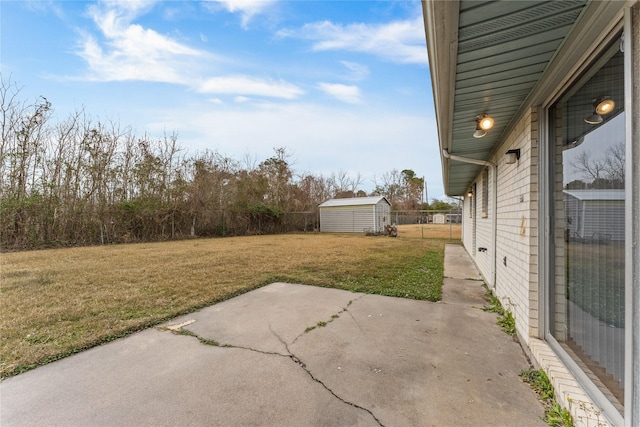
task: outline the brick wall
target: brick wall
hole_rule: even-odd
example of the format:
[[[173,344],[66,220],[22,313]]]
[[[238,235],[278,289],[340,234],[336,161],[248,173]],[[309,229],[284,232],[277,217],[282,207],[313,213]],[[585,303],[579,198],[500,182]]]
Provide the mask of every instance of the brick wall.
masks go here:
[[[496,153],[495,161],[498,169],[498,208],[496,254],[498,262],[496,272],[496,293],[505,307],[513,313],[516,320],[516,326],[522,339],[528,342],[529,335],[537,336],[538,332],[537,223],[537,208],[538,194],[537,181],[538,155],[537,110],[531,109],[523,117],[506,139],[504,144]],[[520,149],[520,159],[514,164],[507,164],[505,153],[511,149]]]
[[[538,336],[538,238],[537,233],[538,207],[538,133],[537,110],[531,109],[521,119],[491,160],[497,167],[498,192],[497,197],[497,224],[495,253],[496,257],[496,281],[493,291],[500,299],[504,307],[512,312],[516,320],[516,326],[522,339],[527,342],[529,336]],[[487,284],[492,285],[493,253],[492,231],[494,216],[493,190],[496,173],[493,168],[489,168],[488,180],[488,194],[484,193],[481,171],[475,182],[475,209],[471,215],[475,216],[476,236],[475,250],[473,246],[473,229],[474,219],[466,212],[464,219],[464,234],[463,243],[475,261]],[[506,164],[506,150],[520,148],[520,159],[514,164]],[[482,210],[482,199],[487,196],[488,212],[484,216]],[[468,196],[465,200],[465,209],[472,209],[473,203]],[[487,251],[479,251],[478,248],[487,248]]]

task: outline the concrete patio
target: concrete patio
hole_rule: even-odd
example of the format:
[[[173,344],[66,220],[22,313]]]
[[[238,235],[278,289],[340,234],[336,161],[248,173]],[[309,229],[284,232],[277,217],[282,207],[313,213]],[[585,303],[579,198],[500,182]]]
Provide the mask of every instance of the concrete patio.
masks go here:
[[[434,303],[292,284],[275,283],[163,324],[0,382],[0,424],[4,427],[42,425],[73,426],[191,425],[258,426],[330,426],[518,425],[543,426],[543,406],[517,374],[530,365],[518,343],[496,326],[496,314],[483,312],[485,288],[463,247],[448,244],[445,255],[445,276],[442,302]]]

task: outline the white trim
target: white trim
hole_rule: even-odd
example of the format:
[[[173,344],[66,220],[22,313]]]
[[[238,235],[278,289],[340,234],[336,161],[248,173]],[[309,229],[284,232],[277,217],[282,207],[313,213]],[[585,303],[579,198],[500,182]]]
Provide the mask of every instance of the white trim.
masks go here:
[[[434,65],[431,78],[434,101],[439,143],[442,150],[449,150],[453,132],[452,123],[454,105],[453,100],[455,92],[455,80],[457,64],[458,39],[457,35],[459,19],[460,0],[443,1],[428,1],[422,0],[422,5],[429,63]],[[442,175],[445,192],[449,190],[449,160],[441,150]],[[449,30],[444,32],[443,28]]]
[[[539,252],[538,287],[539,329],[538,338],[545,339],[550,335],[550,316],[548,308],[550,304],[549,287],[551,280],[551,271],[550,264],[555,252],[549,243],[552,220],[551,211],[551,195],[549,179],[552,175],[552,165],[549,147],[549,131],[548,108],[539,107],[538,112],[538,133],[539,141],[538,148],[539,152],[538,171],[539,196],[538,203],[538,217],[543,220],[538,222],[538,244]]]
[[[625,8],[624,21],[625,35],[624,39],[625,79],[625,107],[626,171],[626,228],[628,237],[625,242],[625,281],[626,285],[625,294],[625,385],[625,420],[628,425],[640,425],[640,284],[640,249],[638,245],[640,238],[640,198],[639,194],[640,184],[640,173],[636,167],[640,159],[640,141],[637,117],[640,113],[640,92],[634,84],[634,79],[640,79],[640,61],[637,56],[640,49],[635,43],[640,36],[640,4],[636,2],[634,11],[630,5]],[[631,14],[635,12],[635,21]],[[640,82],[635,80],[636,86]]]

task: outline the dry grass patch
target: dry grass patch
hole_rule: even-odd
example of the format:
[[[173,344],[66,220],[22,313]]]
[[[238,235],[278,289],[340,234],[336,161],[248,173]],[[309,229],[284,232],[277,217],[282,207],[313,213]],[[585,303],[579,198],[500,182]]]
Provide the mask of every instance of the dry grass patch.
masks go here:
[[[275,281],[284,281],[422,299],[439,300],[442,280],[442,265],[445,240],[431,240],[405,236],[396,238],[333,234],[286,235],[192,240],[173,242],[47,250],[2,254],[0,265],[0,374],[5,377],[71,354]]]
[[[458,241],[461,239],[461,231],[462,229],[461,224],[435,224],[431,223],[429,224],[410,224],[398,226],[399,235],[406,237],[432,239],[450,239]]]

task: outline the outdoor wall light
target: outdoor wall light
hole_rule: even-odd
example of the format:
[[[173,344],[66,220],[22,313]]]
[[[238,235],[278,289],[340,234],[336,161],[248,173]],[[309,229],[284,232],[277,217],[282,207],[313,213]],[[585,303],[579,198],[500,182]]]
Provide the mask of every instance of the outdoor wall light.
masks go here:
[[[467,196],[470,197],[474,196],[473,195],[473,193],[471,189],[469,190],[468,191]]]
[[[519,160],[520,156],[520,150],[519,148],[517,149],[511,149],[509,150],[505,153],[506,157],[506,163],[509,164],[513,164],[517,162]]]
[[[490,117],[485,114],[476,116],[476,129],[472,137],[478,138],[482,138],[486,135],[486,131],[492,128],[494,124],[494,119]]]
[[[593,114],[585,118],[584,121],[589,124],[599,124],[603,122],[602,116],[610,113],[614,110],[615,106],[615,102],[611,98],[607,96],[603,96],[594,100],[593,107],[594,105],[594,110]]]

